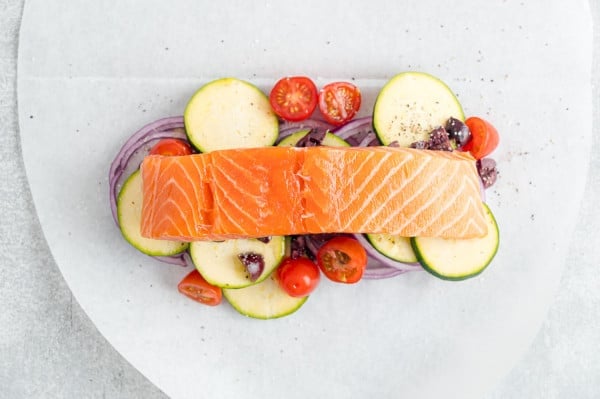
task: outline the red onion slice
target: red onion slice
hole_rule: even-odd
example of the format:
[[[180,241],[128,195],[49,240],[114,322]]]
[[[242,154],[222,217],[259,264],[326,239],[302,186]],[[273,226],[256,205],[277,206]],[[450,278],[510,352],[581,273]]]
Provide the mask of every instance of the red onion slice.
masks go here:
[[[176,116],[174,117],[169,117],[160,119],[144,126],[130,137],[124,144],[111,165],[110,171],[110,175],[115,174],[118,169],[124,167],[128,160],[128,155],[137,148],[139,147],[139,142],[146,139],[148,135],[164,132],[168,132],[174,129],[180,128],[184,128],[183,116]]]
[[[111,166],[111,173],[117,174],[127,168],[131,162],[131,158],[135,152],[141,149],[146,144],[157,141],[164,138],[175,138],[184,140],[188,140],[183,127],[175,127],[175,128],[163,131],[153,131],[146,134],[138,140],[130,145],[123,147],[121,151],[117,156],[114,163]]]
[[[306,246],[311,253],[316,257],[316,256],[318,252],[319,248],[315,242],[311,239],[310,240],[310,236],[306,236],[305,242]]]
[[[364,271],[363,278],[366,279],[385,279],[394,277],[408,272],[407,270],[402,270],[387,266],[375,263],[373,262],[380,262],[371,258],[370,257],[366,270]]]
[[[297,130],[308,129],[332,130],[334,126],[322,120],[316,119],[306,119],[306,120],[295,122],[285,121],[280,124],[279,128],[280,132],[284,132],[292,130],[299,131]]]
[[[377,138],[375,134],[371,132],[370,132],[359,142],[358,146],[360,147],[364,147],[373,145],[375,144],[372,144],[377,142]]]
[[[366,117],[357,118],[333,130],[332,132],[344,140],[352,136],[365,130],[365,128],[372,129],[372,117],[368,116]]]
[[[188,253],[186,251],[182,253],[177,255],[169,256],[153,256],[151,257],[161,262],[173,265],[182,266],[184,267],[188,265],[188,263],[184,255]]]
[[[376,135],[372,126],[372,117],[362,117],[349,122],[346,124],[341,126],[333,131],[332,133],[345,140],[352,146],[359,147],[374,146],[378,146],[382,145]]]

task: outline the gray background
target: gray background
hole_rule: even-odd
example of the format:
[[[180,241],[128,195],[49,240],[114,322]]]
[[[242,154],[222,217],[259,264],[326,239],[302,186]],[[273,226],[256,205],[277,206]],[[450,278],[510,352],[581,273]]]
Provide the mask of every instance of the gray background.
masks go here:
[[[1,214],[0,225],[0,398],[165,398],[163,394],[125,361],[98,332],[73,298],[50,254],[37,219],[26,178],[20,148],[16,98],[16,71],[19,30],[23,1],[0,0],[0,146],[2,183],[0,187]],[[600,201],[600,138],[596,133],[593,137],[592,155],[588,183],[579,216],[578,228],[572,240],[561,284],[546,320],[531,347],[511,372],[485,398],[600,398],[600,277],[598,261],[600,257],[600,215],[596,206]],[[600,0],[590,0],[594,21],[594,132],[600,125],[600,28]]]

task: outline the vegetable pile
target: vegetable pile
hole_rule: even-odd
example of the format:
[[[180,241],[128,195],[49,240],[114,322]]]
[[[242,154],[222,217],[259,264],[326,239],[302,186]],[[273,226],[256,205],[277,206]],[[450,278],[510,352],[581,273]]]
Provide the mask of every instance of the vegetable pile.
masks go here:
[[[141,251],[162,262],[175,265],[195,267],[177,286],[181,293],[197,301],[211,306],[218,305],[224,296],[241,314],[258,318],[280,317],[295,311],[318,286],[322,274],[331,281],[348,284],[356,283],[363,279],[391,278],[407,272],[425,270],[438,277],[459,280],[477,275],[490,263],[497,250],[497,227],[490,211],[490,225],[494,234],[479,243],[443,242],[452,251],[453,246],[489,245],[487,255],[471,266],[470,260],[452,263],[435,258],[440,244],[416,238],[361,234],[328,234],[281,237],[266,237],[247,243],[247,248],[237,254],[229,242],[183,243],[174,251],[164,254],[151,249],[153,240],[132,237],[124,226],[127,209],[121,209],[119,200],[125,193],[129,180],[139,169],[141,162],[147,155],[182,156],[217,148],[221,143],[196,133],[203,121],[198,114],[190,115],[196,108],[191,104],[203,101],[195,95],[188,105],[185,115],[160,119],[141,128],[126,141],[111,164],[109,173],[110,203],[113,218],[127,240]],[[276,116],[277,134],[273,145],[306,147],[311,146],[409,146],[417,149],[441,151],[469,151],[474,158],[481,179],[482,201],[486,201],[484,191],[495,183],[498,173],[495,161],[488,157],[498,145],[498,132],[488,121],[474,116],[464,119],[461,107],[442,82],[424,73],[406,72],[395,77],[383,88],[371,116],[355,118],[361,104],[361,92],[355,85],[347,82],[335,82],[326,85],[319,90],[310,78],[301,76],[283,78],[274,85],[265,103]],[[429,103],[433,104],[448,103],[447,109],[431,107],[429,115],[438,116],[424,132],[403,134],[405,126],[417,123],[421,126],[422,111]],[[418,93],[419,107],[403,89],[406,79],[415,79],[430,96]],[[232,251],[231,265],[213,265],[205,263],[212,253],[228,253]],[[224,278],[220,269],[229,267],[239,270]],[[406,101],[406,108],[397,113],[393,108],[399,106],[398,101]],[[398,118],[405,119],[401,129],[394,125]],[[252,90],[258,90],[246,82],[241,82]],[[260,100],[262,93],[252,93]]]

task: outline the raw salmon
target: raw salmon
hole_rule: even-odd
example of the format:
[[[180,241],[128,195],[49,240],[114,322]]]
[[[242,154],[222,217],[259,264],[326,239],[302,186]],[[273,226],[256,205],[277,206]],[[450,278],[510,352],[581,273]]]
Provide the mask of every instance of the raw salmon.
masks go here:
[[[143,190],[142,235],[152,238],[190,241],[280,235],[331,233],[382,233],[412,237],[471,238],[485,235],[487,230],[481,201],[479,179],[473,158],[468,153],[433,151],[393,147],[322,147],[301,148],[287,147],[271,147],[225,150],[180,157],[148,156],[142,163]]]

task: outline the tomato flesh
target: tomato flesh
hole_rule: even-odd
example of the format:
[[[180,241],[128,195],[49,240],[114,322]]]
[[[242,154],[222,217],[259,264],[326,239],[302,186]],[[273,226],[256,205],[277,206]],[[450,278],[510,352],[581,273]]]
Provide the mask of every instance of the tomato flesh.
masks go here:
[[[318,266],[307,258],[301,257],[296,259],[288,258],[284,259],[277,269],[277,279],[282,289],[289,295],[293,297],[304,297],[313,292],[319,283],[320,279],[320,272]]]
[[[270,93],[269,98],[272,107],[275,113],[281,118],[288,121],[300,121],[306,119],[311,116],[317,106],[318,96],[316,86],[310,78],[302,76],[296,76],[292,77],[286,77],[279,80],[274,86]]]
[[[210,284],[203,278],[197,270],[194,270],[185,277],[178,285],[178,291],[184,295],[198,302],[211,306],[215,306],[221,303],[222,299],[222,291],[220,287],[217,287]]]
[[[150,152],[150,155],[178,156],[189,155],[193,152],[191,147],[185,140],[167,138],[159,141],[153,146]]]
[[[326,277],[335,282],[346,283],[350,284],[358,282],[362,277],[367,264],[367,254],[365,249],[356,239],[344,236],[339,236],[333,238],[325,243],[320,249],[317,254],[317,264]]]
[[[499,136],[497,131],[493,125],[484,119],[477,117],[469,117],[464,122],[468,127],[471,133],[471,139],[461,148],[465,151],[469,151],[475,159],[481,159],[488,155],[495,150],[499,142]]]
[[[361,94],[359,88],[352,84],[347,82],[336,82],[325,85],[319,93],[319,109],[326,121],[337,126],[344,124],[353,118],[360,108],[361,102]]]

